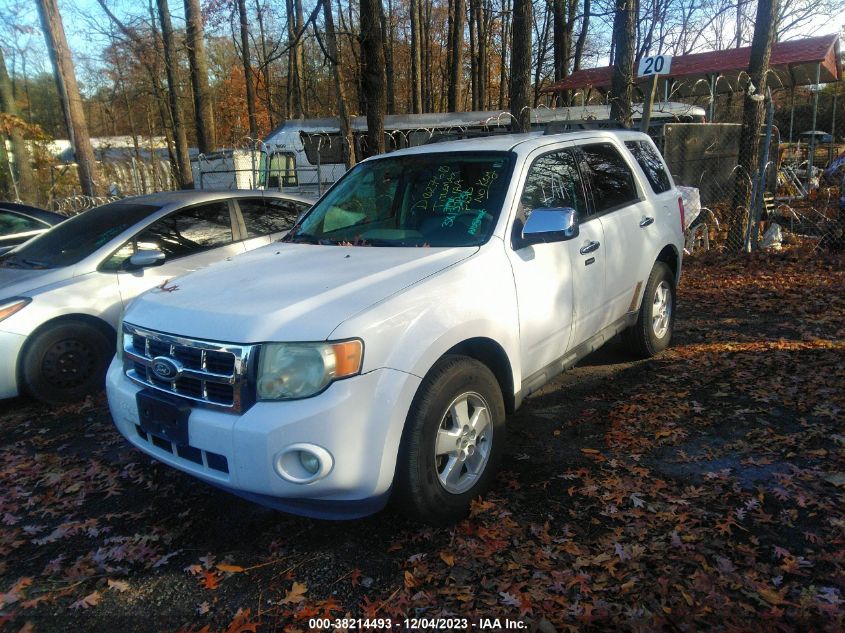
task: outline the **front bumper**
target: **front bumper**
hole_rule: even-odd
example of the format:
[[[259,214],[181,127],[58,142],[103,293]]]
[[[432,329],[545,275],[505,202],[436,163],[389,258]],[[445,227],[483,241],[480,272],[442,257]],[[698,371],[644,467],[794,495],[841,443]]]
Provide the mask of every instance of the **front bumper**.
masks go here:
[[[17,369],[19,365],[19,355],[26,340],[26,336],[4,331],[0,331],[0,365],[0,399],[9,398],[19,395],[19,391],[17,373]]]
[[[324,392],[312,398],[283,402],[259,402],[240,415],[205,407],[192,408],[188,422],[189,444],[202,459],[185,459],[162,443],[139,433],[136,395],[142,388],[126,378],[121,363],[115,359],[109,369],[106,382],[110,409],[117,428],[132,445],[157,459],[214,485],[259,503],[294,513],[323,518],[351,518],[373,513],[385,504],[392,482],[399,445],[406,416],[420,381],[418,377],[400,371],[384,368],[334,383]],[[303,443],[319,446],[331,455],[333,462],[330,472],[318,481],[302,484],[283,479],[274,468],[275,459],[286,447]],[[224,456],[227,472],[218,466]]]

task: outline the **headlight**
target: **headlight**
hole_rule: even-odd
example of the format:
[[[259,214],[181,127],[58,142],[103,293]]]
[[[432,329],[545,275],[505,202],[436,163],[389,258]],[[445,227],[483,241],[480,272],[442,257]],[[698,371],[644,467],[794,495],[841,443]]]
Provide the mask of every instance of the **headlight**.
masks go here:
[[[259,400],[283,400],[305,398],[319,393],[334,380],[358,374],[361,369],[363,354],[363,342],[355,339],[350,341],[319,343],[273,343],[263,345],[261,349],[257,385],[257,396]]]
[[[16,297],[4,301],[0,301],[0,321],[2,321],[19,311],[32,301],[30,298],[22,297]]]

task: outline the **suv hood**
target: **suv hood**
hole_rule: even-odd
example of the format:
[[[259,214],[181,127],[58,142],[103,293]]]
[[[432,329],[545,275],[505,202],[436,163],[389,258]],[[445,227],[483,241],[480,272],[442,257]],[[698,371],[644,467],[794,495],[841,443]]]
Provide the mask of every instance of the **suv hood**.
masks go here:
[[[126,321],[135,325],[187,337],[235,343],[255,343],[269,341],[324,341],[340,323],[362,310],[476,253],[479,248],[406,248],[323,246],[276,243],[175,279],[142,295],[132,303],[125,316]]]

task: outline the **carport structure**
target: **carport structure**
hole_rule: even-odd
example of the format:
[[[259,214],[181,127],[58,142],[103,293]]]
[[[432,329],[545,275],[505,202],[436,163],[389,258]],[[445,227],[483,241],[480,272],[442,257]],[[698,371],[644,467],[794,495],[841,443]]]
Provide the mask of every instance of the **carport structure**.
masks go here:
[[[749,66],[751,47],[738,48],[683,55],[673,57],[670,75],[662,77],[663,99],[668,101],[674,98],[697,97],[709,97],[709,121],[713,121],[716,95],[744,91],[750,80],[747,70]],[[816,85],[840,81],[842,77],[839,36],[833,34],[775,43],[771,52],[768,86],[773,89],[783,88],[792,91],[799,85]],[[567,77],[544,88],[542,93],[555,93],[572,90],[581,91],[582,102],[586,102],[590,91],[595,89],[605,98],[612,84],[612,66],[578,70]],[[813,108],[813,130],[815,126],[819,92],[815,92]]]

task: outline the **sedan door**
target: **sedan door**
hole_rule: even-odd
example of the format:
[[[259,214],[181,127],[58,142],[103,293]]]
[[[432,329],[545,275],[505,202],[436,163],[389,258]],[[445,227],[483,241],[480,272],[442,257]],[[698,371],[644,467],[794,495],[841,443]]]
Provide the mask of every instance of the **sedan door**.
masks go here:
[[[246,251],[243,242],[235,240],[237,235],[234,210],[229,202],[224,200],[183,208],[155,221],[137,234],[120,248],[101,268],[111,268],[118,271],[117,276],[124,308],[139,294],[156,286],[164,286],[174,278]],[[129,261],[134,252],[158,250],[166,256],[163,264],[141,268],[133,268]]]

